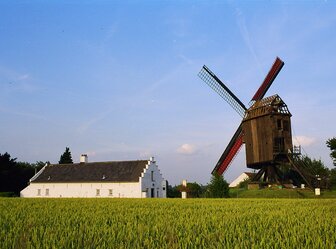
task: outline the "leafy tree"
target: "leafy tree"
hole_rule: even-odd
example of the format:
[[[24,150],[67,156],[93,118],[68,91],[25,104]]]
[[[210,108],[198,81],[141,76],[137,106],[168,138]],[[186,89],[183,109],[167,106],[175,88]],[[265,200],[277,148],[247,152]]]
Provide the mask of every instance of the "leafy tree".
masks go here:
[[[13,193],[18,196],[21,190],[25,188],[28,184],[29,179],[35,174],[34,166],[26,162],[16,162],[16,158],[11,158],[10,154],[6,153],[4,154],[0,154],[0,192],[9,192]]]
[[[188,198],[200,198],[205,197],[206,187],[207,186],[203,186],[195,182],[191,183],[187,183],[187,186],[185,187],[181,185],[183,184],[173,186],[169,185],[168,184],[167,193],[167,197],[172,198],[181,198],[181,193],[182,191],[186,191],[188,194],[187,193]]]
[[[70,150],[67,146],[66,149],[64,153],[60,156],[59,164],[72,164],[73,162]]]
[[[7,153],[1,154],[0,155],[0,192],[14,192],[13,189],[13,181],[12,183],[13,171],[15,170],[16,164],[16,158],[11,158],[10,154],[6,152]]]
[[[330,155],[333,161],[334,166],[336,166],[336,137],[332,137],[334,138],[328,139],[326,143],[328,147],[329,147],[331,151]]]
[[[208,186],[209,193],[209,197],[216,198],[220,198],[229,197],[229,185],[224,179],[222,175],[220,175],[216,172],[217,173],[214,173]]]
[[[198,198],[203,197],[205,190],[205,188],[204,188],[199,184],[195,182],[191,183],[187,183],[188,194],[188,198]]]
[[[319,158],[319,160],[315,159],[311,159],[311,158],[307,156],[303,156],[300,160],[301,160],[301,164],[303,164],[304,165],[306,170],[312,175],[315,175],[326,176],[329,174],[329,170]]]
[[[181,192],[179,190],[179,186],[181,185],[177,186],[175,185],[174,187],[170,185],[168,185],[167,190],[167,197],[170,198],[181,198]]]
[[[330,172],[330,178],[329,180],[330,188],[335,189],[336,189],[336,169],[334,168],[335,169],[331,169]]]

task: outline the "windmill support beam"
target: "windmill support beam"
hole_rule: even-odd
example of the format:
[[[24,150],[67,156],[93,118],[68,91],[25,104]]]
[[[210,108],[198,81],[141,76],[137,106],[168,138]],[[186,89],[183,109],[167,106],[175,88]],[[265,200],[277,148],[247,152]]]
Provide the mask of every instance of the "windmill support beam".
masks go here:
[[[259,182],[257,181],[266,182],[270,182],[275,183],[282,184],[283,182],[282,176],[283,174],[276,164],[269,164],[263,166],[254,177],[252,180],[254,182]]]

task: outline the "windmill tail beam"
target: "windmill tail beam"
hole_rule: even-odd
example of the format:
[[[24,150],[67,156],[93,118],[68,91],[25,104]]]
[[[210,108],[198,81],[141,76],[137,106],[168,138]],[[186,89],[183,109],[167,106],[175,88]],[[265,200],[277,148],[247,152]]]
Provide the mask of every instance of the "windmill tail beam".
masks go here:
[[[247,109],[244,104],[240,101],[238,97],[233,94],[227,86],[208,68],[204,65],[198,75],[202,80],[216,92],[242,117],[244,117],[246,109]]]
[[[266,76],[263,82],[255,94],[252,99],[252,101],[256,101],[262,99],[266,93],[282,68],[284,64],[284,62],[278,57],[277,57],[270,70]]]
[[[240,125],[231,140],[221,157],[217,163],[215,167],[212,172],[213,175],[216,171],[219,175],[222,175],[228,168],[239,151],[243,143],[243,134],[242,130],[241,125]]]

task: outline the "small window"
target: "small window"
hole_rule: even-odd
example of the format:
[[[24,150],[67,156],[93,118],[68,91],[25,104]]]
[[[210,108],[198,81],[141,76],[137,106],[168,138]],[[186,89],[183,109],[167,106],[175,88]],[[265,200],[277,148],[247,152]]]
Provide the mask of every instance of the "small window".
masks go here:
[[[288,120],[284,120],[283,123],[283,130],[285,131],[289,131],[289,121]]]
[[[163,190],[165,190],[165,187],[163,187]]]
[[[49,196],[49,189],[46,189],[45,191],[45,195],[48,196]]]
[[[37,195],[40,196],[41,196],[41,189],[38,189],[37,191]]]
[[[113,194],[113,190],[111,189],[109,189],[109,196],[112,196]]]
[[[273,152],[276,153],[280,153],[284,152],[285,143],[284,142],[284,138],[282,137],[276,137],[275,139],[274,137]]]
[[[100,189],[96,189],[96,196],[100,196]]]
[[[151,181],[154,181],[154,171],[151,171]]]
[[[277,126],[278,130],[281,130],[282,128],[282,121],[283,120],[279,119],[277,121]]]

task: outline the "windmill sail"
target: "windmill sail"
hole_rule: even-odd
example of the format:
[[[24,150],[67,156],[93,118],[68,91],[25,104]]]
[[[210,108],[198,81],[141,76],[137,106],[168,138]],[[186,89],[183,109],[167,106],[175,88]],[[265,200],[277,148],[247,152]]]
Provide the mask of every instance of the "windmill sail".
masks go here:
[[[265,95],[267,91],[282,68],[284,64],[284,62],[278,57],[277,57],[270,70],[266,76],[263,82],[255,94],[252,99],[252,101],[256,101],[262,99]]]
[[[216,171],[219,175],[222,175],[228,168],[232,161],[235,157],[239,151],[243,143],[243,134],[241,125],[240,125],[223,153],[212,172],[213,175]]]
[[[235,111],[242,117],[244,117],[244,116],[246,109],[245,105],[230,91],[228,87],[226,87],[222,81],[208,68],[204,65],[202,69],[199,73],[198,76],[208,85],[216,92],[231,106],[232,106]]]

